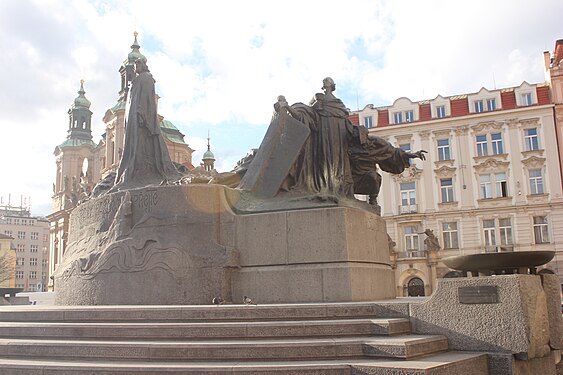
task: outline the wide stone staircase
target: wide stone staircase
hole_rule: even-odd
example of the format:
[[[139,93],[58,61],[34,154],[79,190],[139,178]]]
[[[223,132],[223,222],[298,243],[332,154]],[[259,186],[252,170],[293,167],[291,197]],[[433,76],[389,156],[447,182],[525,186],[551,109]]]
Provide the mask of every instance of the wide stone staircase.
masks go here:
[[[71,307],[13,306],[0,308],[0,375],[137,374],[230,374],[362,374],[441,375],[452,374],[475,375],[488,374],[487,354],[449,351],[446,336],[411,334],[406,305],[387,303],[340,303],[336,304],[181,306],[107,306]]]

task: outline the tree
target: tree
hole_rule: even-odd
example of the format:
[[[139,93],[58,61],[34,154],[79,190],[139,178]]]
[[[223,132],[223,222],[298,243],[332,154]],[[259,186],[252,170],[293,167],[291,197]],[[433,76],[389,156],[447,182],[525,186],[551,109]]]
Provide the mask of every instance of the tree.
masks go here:
[[[9,250],[0,255],[0,286],[9,286],[9,282],[14,276],[15,269],[14,256],[13,251]]]

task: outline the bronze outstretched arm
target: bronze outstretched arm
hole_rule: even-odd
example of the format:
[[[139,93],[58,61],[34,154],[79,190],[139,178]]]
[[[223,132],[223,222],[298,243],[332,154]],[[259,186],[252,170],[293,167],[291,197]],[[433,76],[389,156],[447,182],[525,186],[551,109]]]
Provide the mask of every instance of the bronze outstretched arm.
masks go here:
[[[420,150],[414,153],[407,152],[406,155],[410,158],[418,158],[424,161],[426,158],[427,157],[423,154],[428,152],[424,150]]]

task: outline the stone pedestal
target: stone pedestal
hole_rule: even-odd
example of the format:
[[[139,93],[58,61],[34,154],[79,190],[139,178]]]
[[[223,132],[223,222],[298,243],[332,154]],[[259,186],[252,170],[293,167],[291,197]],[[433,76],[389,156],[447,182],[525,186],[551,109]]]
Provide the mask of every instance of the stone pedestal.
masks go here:
[[[348,302],[394,298],[394,278],[390,263],[384,221],[377,215],[357,208],[337,207],[248,214],[235,214],[232,204],[237,200],[237,192],[220,185],[187,185],[142,188],[103,196],[80,205],[71,213],[69,244],[55,275],[56,303],[64,305],[135,304],[209,304],[214,297],[241,303],[245,294],[260,303],[321,302]]]

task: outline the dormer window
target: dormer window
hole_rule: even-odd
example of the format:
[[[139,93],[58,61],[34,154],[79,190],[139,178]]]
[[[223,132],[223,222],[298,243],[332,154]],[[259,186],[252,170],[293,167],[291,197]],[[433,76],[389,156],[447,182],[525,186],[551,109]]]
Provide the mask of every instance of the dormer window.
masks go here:
[[[401,124],[403,121],[402,112],[396,112],[393,114],[394,118],[394,124]]]
[[[436,107],[436,114],[437,118],[442,118],[446,117],[446,110],[444,105],[441,105]]]
[[[475,112],[478,113],[484,112],[484,104],[483,100],[477,100],[473,103],[475,104]]]
[[[532,99],[532,95],[529,91],[528,93],[525,93],[521,94],[521,105],[524,106],[529,106],[533,104]]]
[[[373,118],[372,116],[368,116],[364,118],[364,126],[369,129],[373,127]]]
[[[405,118],[406,122],[413,122],[414,120],[414,111],[410,110],[405,112]]]
[[[496,110],[496,99],[492,98],[493,99],[487,99],[487,111],[492,111]]]

